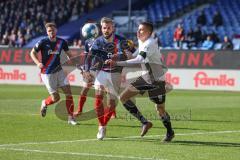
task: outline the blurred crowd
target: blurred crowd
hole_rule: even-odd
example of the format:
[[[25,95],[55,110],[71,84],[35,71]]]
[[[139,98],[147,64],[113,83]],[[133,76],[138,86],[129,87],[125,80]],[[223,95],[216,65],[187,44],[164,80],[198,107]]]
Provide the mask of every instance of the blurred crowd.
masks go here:
[[[196,28],[192,29],[191,29],[186,33],[184,29],[181,24],[178,24],[174,32],[174,38],[173,36],[174,42],[174,48],[179,49],[200,49],[204,50],[215,49],[232,50],[233,49],[233,45],[232,41],[228,36],[220,37],[217,34],[214,30],[209,30],[206,32],[202,32],[202,27],[206,26],[207,24],[207,20],[205,15],[202,11],[197,18],[197,20],[196,18],[197,24]],[[223,24],[223,19],[220,13],[216,12],[213,17],[211,26],[216,29],[218,27],[222,26]]]
[[[77,20],[83,13],[87,13],[91,11],[96,7],[101,6],[106,0],[48,0],[50,1],[44,0],[5,0],[0,2],[1,13],[0,18],[0,45],[7,45],[10,47],[21,47],[25,45],[28,41],[37,36],[41,34],[45,33],[44,25],[46,22],[53,21],[59,26],[69,21]]]

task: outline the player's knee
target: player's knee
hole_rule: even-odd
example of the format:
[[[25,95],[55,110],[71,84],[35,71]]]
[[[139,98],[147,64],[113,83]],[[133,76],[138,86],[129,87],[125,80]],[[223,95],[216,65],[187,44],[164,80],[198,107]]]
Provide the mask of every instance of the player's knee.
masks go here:
[[[150,97],[150,100],[155,103],[155,104],[160,105],[165,103],[166,96],[164,95],[157,95],[159,96]]]
[[[108,102],[109,107],[116,107],[116,100],[112,99]]]
[[[53,96],[52,95],[52,99],[55,103],[56,102],[60,100],[60,96],[57,94]]]
[[[71,95],[66,95],[66,99],[68,100],[72,100],[73,98],[73,96]]]

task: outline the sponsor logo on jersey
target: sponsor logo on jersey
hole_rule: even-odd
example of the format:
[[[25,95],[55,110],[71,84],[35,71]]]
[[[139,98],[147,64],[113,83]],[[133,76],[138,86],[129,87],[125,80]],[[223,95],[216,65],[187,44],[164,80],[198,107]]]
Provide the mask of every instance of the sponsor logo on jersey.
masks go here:
[[[59,51],[55,51],[49,50],[48,53],[48,55],[56,54],[60,54],[60,52]]]

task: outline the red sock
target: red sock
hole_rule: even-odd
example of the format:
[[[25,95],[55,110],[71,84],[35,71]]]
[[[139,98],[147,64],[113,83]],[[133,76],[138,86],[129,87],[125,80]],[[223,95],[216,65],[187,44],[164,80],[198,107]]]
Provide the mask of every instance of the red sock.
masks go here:
[[[78,109],[77,112],[80,113],[81,113],[85,102],[86,100],[86,96],[82,95],[80,96],[79,97]]]
[[[66,106],[68,114],[72,116],[73,115],[74,107],[73,97],[71,96],[66,96]]]
[[[45,101],[46,106],[50,105],[54,103],[55,103],[52,99],[52,97],[50,96],[46,98]]]
[[[102,101],[103,101],[103,96],[97,95],[96,94],[95,101],[95,109],[98,120],[100,126],[105,126],[104,119],[104,109]]]
[[[115,111],[115,106],[110,106],[112,107],[108,107],[105,111],[104,118],[104,122],[106,126],[108,122]]]

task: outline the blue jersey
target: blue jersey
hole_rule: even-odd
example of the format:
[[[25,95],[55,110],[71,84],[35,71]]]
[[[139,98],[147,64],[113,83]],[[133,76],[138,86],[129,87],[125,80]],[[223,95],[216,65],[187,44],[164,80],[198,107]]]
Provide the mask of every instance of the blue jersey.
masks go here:
[[[84,65],[83,69],[86,70],[87,70],[87,66],[90,66],[90,63],[92,63],[92,60],[89,58],[87,58],[92,47],[93,43],[95,40],[94,38],[89,38],[91,39],[87,39],[84,44],[84,55],[85,53],[84,58]],[[93,69],[92,67],[91,69]]]
[[[109,72],[121,72],[123,67],[115,66],[114,67],[104,63],[106,60],[111,59],[118,61],[121,60],[126,60],[127,58],[122,47],[122,42],[126,42],[126,39],[118,35],[114,35],[113,42],[109,42],[102,36],[98,37],[94,42],[91,49],[92,54],[94,57],[95,64],[97,64],[98,70],[101,70]]]
[[[92,46],[95,40],[96,39],[90,38],[92,39],[88,39],[85,41],[85,45],[84,43],[85,51],[84,49],[85,54],[88,54],[91,49]]]
[[[41,73],[45,74],[49,74],[54,73],[62,69],[60,61],[60,57],[62,50],[67,51],[69,50],[67,42],[63,39],[57,37],[56,40],[57,41],[52,42],[48,37],[41,40],[35,45],[34,50],[37,52],[41,51],[42,63],[44,67],[41,69]]]

